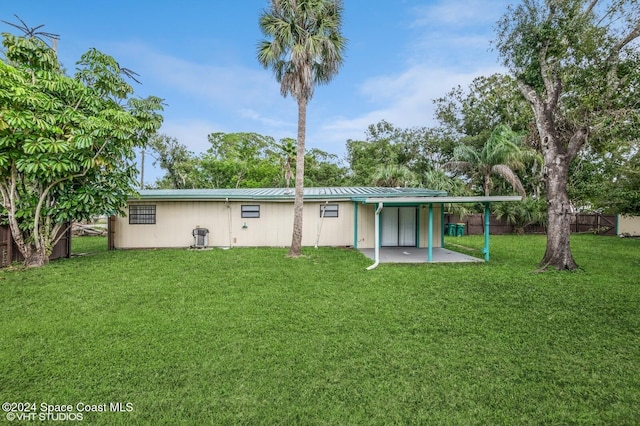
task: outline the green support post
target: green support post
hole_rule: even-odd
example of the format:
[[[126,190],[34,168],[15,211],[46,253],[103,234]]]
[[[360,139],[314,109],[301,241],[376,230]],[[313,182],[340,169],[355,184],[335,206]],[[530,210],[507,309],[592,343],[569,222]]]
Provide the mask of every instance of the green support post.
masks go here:
[[[444,204],[440,203],[441,215],[441,247],[445,249],[445,222],[444,224],[445,219]]]
[[[490,231],[489,233],[490,221],[490,203],[485,203],[485,219],[484,234],[485,232],[484,239],[485,239],[484,244],[484,249],[483,249],[485,261],[488,262],[490,257],[489,242],[489,237]]]
[[[354,200],[354,245],[353,243],[354,249],[358,249],[358,202]]]

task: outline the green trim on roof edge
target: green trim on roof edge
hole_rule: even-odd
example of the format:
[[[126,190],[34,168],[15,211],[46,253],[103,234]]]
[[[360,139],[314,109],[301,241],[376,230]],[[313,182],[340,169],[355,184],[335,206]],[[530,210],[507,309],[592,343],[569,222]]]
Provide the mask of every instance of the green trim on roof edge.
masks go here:
[[[242,188],[238,189],[179,189],[157,190],[140,190],[138,196],[129,197],[129,201],[144,200],[256,200],[290,201],[295,199],[294,188]],[[420,188],[396,188],[374,187],[312,187],[304,189],[304,200],[325,199],[343,200],[362,201],[367,198],[372,197],[388,198],[413,196],[418,197],[427,196],[431,197],[446,196],[447,192]]]

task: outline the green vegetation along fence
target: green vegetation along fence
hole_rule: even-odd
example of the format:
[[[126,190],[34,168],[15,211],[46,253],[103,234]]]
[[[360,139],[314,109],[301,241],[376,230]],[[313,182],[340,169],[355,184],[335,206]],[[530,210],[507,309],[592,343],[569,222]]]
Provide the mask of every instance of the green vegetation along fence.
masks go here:
[[[616,215],[592,214],[579,214],[573,215],[571,225],[571,231],[575,233],[592,233],[600,235],[616,235]],[[445,214],[445,224],[454,223],[461,223],[465,224],[465,235],[479,235],[484,233],[484,214],[470,214],[463,218],[452,214]],[[515,226],[508,224],[504,218],[499,220],[492,214],[490,218],[490,234],[496,235],[509,234],[517,232]],[[545,233],[546,229],[541,225],[529,225],[524,228],[525,233],[530,234],[541,233]]]

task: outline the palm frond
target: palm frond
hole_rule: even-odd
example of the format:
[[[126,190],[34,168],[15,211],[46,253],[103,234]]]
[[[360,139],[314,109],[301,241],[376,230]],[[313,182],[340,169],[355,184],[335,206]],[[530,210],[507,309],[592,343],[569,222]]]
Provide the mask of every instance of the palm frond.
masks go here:
[[[499,175],[505,179],[518,193],[524,197],[526,193],[522,184],[519,178],[511,168],[506,165],[499,164],[492,167],[492,172]]]
[[[340,33],[342,22],[342,0],[337,0],[271,0],[271,7],[262,14],[259,21],[260,29],[268,39],[258,44],[258,61],[266,68],[272,68],[277,81],[281,84],[281,92],[284,97],[291,95],[296,98],[309,100],[313,95],[315,85],[328,83],[337,73],[343,61],[342,53],[346,45],[346,40]]]
[[[23,32],[26,37],[38,39],[46,44],[51,40],[60,40],[60,35],[43,31],[37,31],[45,25],[43,24],[39,25],[35,27],[29,27],[17,14],[13,14],[19,22],[20,20],[20,25],[12,23],[7,21],[1,20],[0,21],[19,30]],[[43,39],[44,36],[47,40]]]

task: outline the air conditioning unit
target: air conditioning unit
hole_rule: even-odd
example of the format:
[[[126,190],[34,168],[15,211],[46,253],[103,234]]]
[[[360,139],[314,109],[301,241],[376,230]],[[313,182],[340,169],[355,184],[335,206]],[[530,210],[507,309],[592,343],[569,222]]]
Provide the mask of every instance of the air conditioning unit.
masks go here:
[[[208,245],[208,238],[209,230],[205,228],[195,228],[192,232],[194,239],[194,243],[193,248],[206,248]]]

